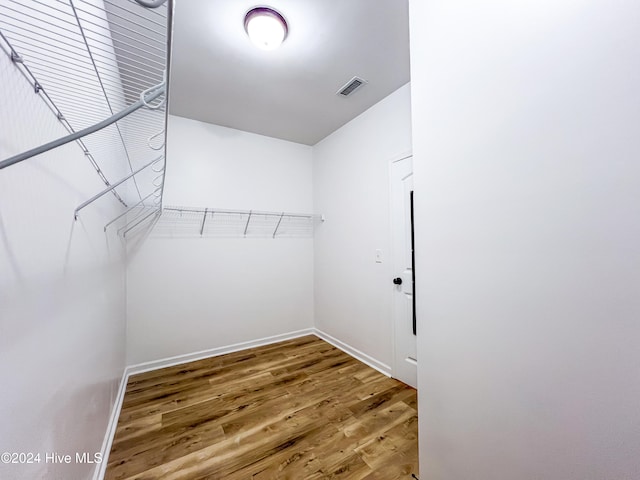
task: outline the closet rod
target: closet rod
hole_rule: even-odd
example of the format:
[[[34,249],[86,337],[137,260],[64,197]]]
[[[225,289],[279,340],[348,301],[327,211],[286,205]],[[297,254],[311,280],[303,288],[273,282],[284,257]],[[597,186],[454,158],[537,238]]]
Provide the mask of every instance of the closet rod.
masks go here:
[[[141,96],[140,100],[121,111],[102,121],[94,125],[69,135],[30,150],[14,156],[0,162],[0,170],[10,166],[73,141],[100,130],[120,120],[135,111],[149,104],[165,93],[165,81],[153,88],[147,93],[148,97],[145,95]]]
[[[77,207],[74,212],[74,219],[78,220],[77,219],[79,211],[99,198],[105,194],[111,192],[115,188],[142,171],[143,170],[163,159],[162,154],[161,156],[141,167],[135,171],[113,184],[109,187],[103,190],[86,201]]]

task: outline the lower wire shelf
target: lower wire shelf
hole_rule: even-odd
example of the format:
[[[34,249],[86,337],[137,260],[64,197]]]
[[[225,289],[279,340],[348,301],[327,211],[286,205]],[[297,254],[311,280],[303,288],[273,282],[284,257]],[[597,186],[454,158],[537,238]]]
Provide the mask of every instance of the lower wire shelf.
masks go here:
[[[233,238],[243,237],[276,238],[297,238],[312,237],[316,227],[324,221],[324,216],[316,214],[297,213],[251,210],[231,210],[227,209],[166,206],[161,209],[141,205],[122,218],[118,234],[124,237],[137,231],[153,229],[153,237],[210,237]],[[105,229],[117,222],[111,222]]]

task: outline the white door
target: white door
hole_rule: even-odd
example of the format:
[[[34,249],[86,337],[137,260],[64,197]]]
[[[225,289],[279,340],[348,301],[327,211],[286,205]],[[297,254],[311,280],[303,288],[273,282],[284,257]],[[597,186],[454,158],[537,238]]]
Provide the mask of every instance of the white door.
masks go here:
[[[391,217],[393,257],[393,278],[389,279],[391,286],[394,290],[394,355],[393,376],[399,380],[417,389],[417,361],[416,328],[414,314],[414,303],[413,290],[414,282],[413,259],[412,206],[413,184],[412,157],[408,156],[392,162],[391,167]]]

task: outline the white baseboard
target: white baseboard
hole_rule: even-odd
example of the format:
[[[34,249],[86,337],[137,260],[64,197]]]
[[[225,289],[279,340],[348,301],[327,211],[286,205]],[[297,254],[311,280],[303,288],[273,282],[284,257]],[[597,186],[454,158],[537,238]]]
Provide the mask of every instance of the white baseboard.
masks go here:
[[[93,480],[103,480],[106,470],[109,452],[110,452],[116,429],[125,393],[128,380],[128,376],[127,369],[125,368],[119,387],[107,427],[101,451],[102,455],[102,459],[101,463],[97,464],[94,471]]]
[[[391,377],[391,367],[322,331],[315,328],[309,328],[296,331],[235,344],[167,358],[128,366],[124,370],[117,396],[107,428],[102,448],[102,462],[97,466],[92,480],[103,480],[121,409],[128,380],[131,375],[155,370],[216,356],[280,342],[308,335],[314,335],[324,340],[353,357],[387,376]]]
[[[192,353],[175,356],[128,366],[126,371],[131,375],[168,367],[225,354],[271,344],[304,336],[314,334],[314,328],[309,328],[282,334],[215,348]]]
[[[392,370],[390,366],[383,363],[370,356],[347,344],[318,329],[314,328],[312,333],[353,357],[378,371],[386,376],[391,377]]]
[[[107,428],[102,448],[102,462],[97,465],[94,473],[93,480],[103,480],[106,470],[109,455],[113,441],[129,377],[135,374],[146,372],[193,361],[266,345],[314,334],[314,328],[309,328],[301,330],[221,347],[211,349],[128,366],[124,370],[120,385]]]

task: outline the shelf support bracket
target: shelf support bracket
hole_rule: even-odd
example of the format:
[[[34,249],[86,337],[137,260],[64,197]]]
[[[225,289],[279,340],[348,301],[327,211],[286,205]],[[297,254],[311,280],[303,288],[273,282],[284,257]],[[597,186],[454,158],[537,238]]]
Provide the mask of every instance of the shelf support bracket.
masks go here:
[[[249,212],[247,221],[245,226],[244,233],[245,238],[246,236],[250,220],[252,215],[252,211],[250,210]]]
[[[279,218],[278,222],[275,229],[273,233],[273,237],[275,240],[276,234],[277,232],[281,223],[282,219],[284,215],[284,213],[283,211]]]
[[[200,236],[202,236],[203,235],[206,219],[207,214],[209,209],[205,208],[202,222],[200,232]]]

